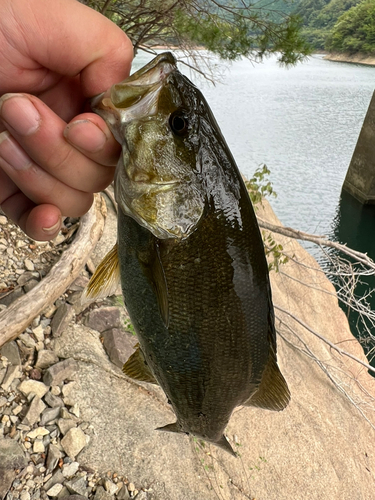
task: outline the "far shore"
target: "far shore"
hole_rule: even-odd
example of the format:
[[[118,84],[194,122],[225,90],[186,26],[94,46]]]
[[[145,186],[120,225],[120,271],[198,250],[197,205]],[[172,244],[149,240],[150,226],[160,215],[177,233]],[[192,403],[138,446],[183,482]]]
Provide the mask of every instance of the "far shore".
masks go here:
[[[323,58],[331,61],[351,63],[364,65],[375,66],[375,56],[361,53],[356,53],[358,54],[351,55],[347,53],[328,53]]]

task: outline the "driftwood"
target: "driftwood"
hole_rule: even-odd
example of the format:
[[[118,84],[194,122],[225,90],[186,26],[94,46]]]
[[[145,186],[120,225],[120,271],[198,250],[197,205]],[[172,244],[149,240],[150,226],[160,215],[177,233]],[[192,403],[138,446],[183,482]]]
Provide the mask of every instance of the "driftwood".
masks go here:
[[[0,347],[7,342],[15,338],[27,328],[34,318],[40,314],[60,296],[79,275],[101,235],[103,231],[106,212],[105,203],[101,195],[95,195],[94,203],[89,212],[82,217],[76,236],[69,249],[64,252],[60,259],[42,281],[24,296],[16,300],[5,310],[0,315]]]

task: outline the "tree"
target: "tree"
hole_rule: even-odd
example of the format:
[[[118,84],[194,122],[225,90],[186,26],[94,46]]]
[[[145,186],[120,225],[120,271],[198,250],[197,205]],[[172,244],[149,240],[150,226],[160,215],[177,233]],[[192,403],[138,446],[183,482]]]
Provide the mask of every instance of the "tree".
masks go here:
[[[327,39],[326,48],[329,50],[334,51],[347,52],[351,54],[358,52],[370,54],[375,53],[375,0],[365,0],[349,10],[339,18],[332,31],[331,36]]]
[[[82,2],[104,14],[124,30],[132,41],[136,52],[140,48],[149,49],[158,45],[175,45],[191,55],[194,47],[201,46],[227,60],[235,60],[244,55],[253,60],[260,60],[269,54],[276,53],[280,63],[285,65],[294,64],[303,59],[310,53],[309,44],[299,35],[300,23],[297,17],[288,15],[279,10],[277,17],[272,9],[272,2],[260,7],[247,0],[231,0],[222,2],[214,0],[148,0],[81,0]]]

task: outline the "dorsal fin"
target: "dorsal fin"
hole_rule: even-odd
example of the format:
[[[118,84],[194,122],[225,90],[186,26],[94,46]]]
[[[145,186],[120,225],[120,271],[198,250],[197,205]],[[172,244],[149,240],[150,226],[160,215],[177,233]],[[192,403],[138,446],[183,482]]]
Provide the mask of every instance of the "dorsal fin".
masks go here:
[[[280,411],[286,408],[290,400],[290,393],[286,381],[281,373],[276,361],[276,355],[271,347],[269,358],[258,389],[244,404],[246,406],[252,406],[275,411]]]
[[[142,350],[138,347],[135,352],[131,355],[123,367],[122,370],[127,376],[135,380],[156,384],[158,384],[155,378],[145,360]]]
[[[120,273],[117,246],[117,242],[109,253],[104,258],[98,266],[83,293],[81,299],[81,303],[83,304],[90,301],[106,297],[112,295],[116,292],[117,288],[120,283]]]
[[[166,425],[162,427],[156,428],[156,430],[160,431],[176,433],[183,433],[183,432],[179,423],[176,420],[176,422],[169,424]]]

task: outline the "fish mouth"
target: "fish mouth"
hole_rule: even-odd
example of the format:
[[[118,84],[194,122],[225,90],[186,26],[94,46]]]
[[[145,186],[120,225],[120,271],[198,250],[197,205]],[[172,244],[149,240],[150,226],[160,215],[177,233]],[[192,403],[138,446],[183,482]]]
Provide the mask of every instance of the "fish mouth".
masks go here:
[[[159,55],[139,70],[120,83],[114,85],[105,92],[95,97],[91,101],[91,108],[97,113],[109,122],[113,129],[119,121],[124,122],[144,115],[147,108],[147,114],[152,114],[156,107],[159,93],[163,85],[164,80],[172,73],[177,70],[176,60],[172,53],[166,52]]]

